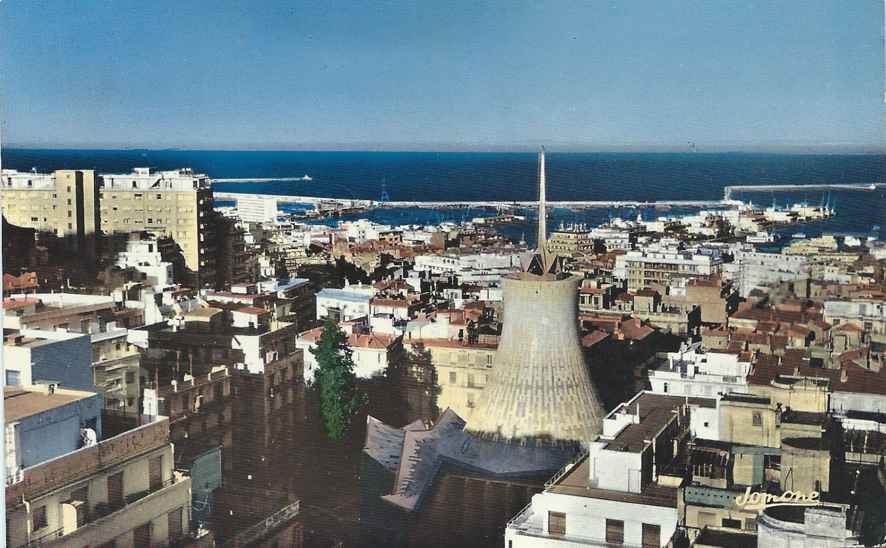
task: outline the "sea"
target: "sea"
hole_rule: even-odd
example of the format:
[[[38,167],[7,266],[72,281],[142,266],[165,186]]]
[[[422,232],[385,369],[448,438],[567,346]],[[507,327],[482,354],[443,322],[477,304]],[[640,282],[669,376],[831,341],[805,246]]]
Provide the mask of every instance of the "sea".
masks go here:
[[[537,158],[535,153],[433,152],[360,152],[157,150],[93,150],[4,148],[3,168],[44,171],[72,168],[124,173],[135,167],[152,167],[160,170],[190,167],[215,179],[288,179],[257,182],[214,182],[216,191],[400,201],[475,200],[533,200],[537,198]],[[666,153],[563,153],[547,152],[547,191],[549,200],[716,200],[722,198],[725,186],[842,183],[869,184],[886,180],[886,155],[867,154]],[[826,221],[797,229],[809,236],[827,233],[879,236],[878,226],[886,224],[886,188],[871,191],[847,190],[737,193],[733,197],[765,206],[802,202],[835,206],[838,215]],[[387,208],[361,213],[357,216],[388,224],[431,224],[446,221],[461,221],[496,213],[477,208],[451,209]],[[652,218],[685,213],[692,210],[601,208],[588,210],[557,209],[550,213],[549,227],[572,223],[600,224],[612,218]],[[507,236],[533,243],[531,225],[502,227]],[[328,224],[352,218],[322,220]],[[282,209],[296,210],[296,205],[283,205]],[[310,180],[290,180],[308,175]]]

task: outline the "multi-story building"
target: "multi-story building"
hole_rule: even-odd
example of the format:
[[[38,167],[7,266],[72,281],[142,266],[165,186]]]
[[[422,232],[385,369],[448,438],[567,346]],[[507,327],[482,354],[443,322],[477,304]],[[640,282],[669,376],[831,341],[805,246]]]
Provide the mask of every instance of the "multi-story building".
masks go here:
[[[585,225],[580,225],[561,226],[559,229],[552,231],[547,243],[547,248],[549,252],[557,255],[572,258],[578,258],[592,254],[594,250],[594,241],[591,234],[591,230]]]
[[[855,299],[851,301],[825,301],[824,306],[824,320],[835,326],[850,324],[862,330],[868,335],[886,335],[886,301],[870,299]]]
[[[164,261],[162,257],[157,239],[152,237],[147,237],[143,234],[133,233],[127,242],[125,251],[118,253],[116,265],[122,269],[132,268],[144,275],[146,284],[154,286],[165,287],[173,284],[174,278],[173,266],[171,262]]]
[[[23,386],[35,384],[55,383],[67,388],[82,390],[96,390],[91,369],[92,360],[89,335],[56,331],[23,329],[24,330],[8,330],[4,337],[3,358],[6,378],[5,386]]]
[[[678,512],[678,492],[683,473],[678,466],[680,447],[689,432],[689,403],[697,400],[681,396],[669,396],[642,392],[607,415],[603,421],[603,432],[589,447],[589,452],[574,464],[568,465],[548,482],[544,491],[534,496],[530,504],[506,525],[504,542],[511,548],[534,547],[621,545],[640,546],[646,548],[670,546],[674,539],[680,519]]]
[[[131,416],[137,416],[141,411],[141,403],[143,379],[140,366],[140,356],[136,347],[128,342],[129,329],[117,327],[112,321],[101,331],[92,333],[90,337],[92,350],[92,372],[96,389],[103,393],[105,408],[114,412],[121,413]]]
[[[659,248],[629,251],[616,259],[617,264],[616,269],[624,268],[628,284],[628,290],[633,291],[652,286],[667,287],[676,277],[690,277],[709,276],[719,274],[722,263],[722,258],[712,255],[667,248]]]
[[[684,395],[714,398],[729,392],[748,392],[747,376],[750,371],[752,358],[750,354],[737,354],[718,352],[702,352],[699,342],[688,348],[681,348],[680,352],[668,352],[657,367],[649,372],[649,380],[653,392],[663,394]]]
[[[374,292],[370,285],[363,288],[356,286],[350,286],[343,289],[324,288],[316,294],[316,319],[323,319],[330,317],[337,321],[347,321],[369,315],[370,309],[370,302]]]
[[[264,223],[273,222],[278,214],[276,197],[264,195],[251,195],[245,194],[237,197],[237,215],[243,222],[258,223]]]
[[[58,170],[51,174],[10,170],[3,169],[0,173],[0,208],[7,221],[14,225],[52,233],[59,237],[69,238],[72,245],[86,252],[95,253],[95,236],[99,228],[99,184],[94,170]]]
[[[187,281],[197,286],[215,285],[215,248],[213,202],[210,180],[206,175],[194,173],[191,169],[155,172],[148,168],[135,168],[131,174],[102,174],[99,195],[101,231],[108,234],[150,231],[159,236],[166,236],[175,241],[184,259],[185,266],[192,279]]]
[[[486,344],[446,339],[411,339],[408,345],[410,351],[424,350],[430,353],[431,363],[434,369],[437,388],[437,408],[442,411],[448,408],[467,419],[471,417],[493,367],[493,360],[498,344]]]
[[[99,546],[103,547],[126,546],[143,548],[172,545],[183,539],[190,529],[190,479],[173,469],[173,447],[169,440],[168,421],[163,417],[112,437],[102,438],[102,430],[96,416],[100,406],[95,402],[89,403],[93,394],[48,388],[46,392],[31,390],[8,390],[4,393],[7,433],[21,431],[13,437],[16,449],[40,448],[39,458],[24,463],[14,476],[8,477],[6,492],[7,545],[15,547],[34,546]],[[23,425],[29,421],[34,425],[26,439]]]
[[[192,278],[188,281],[198,286],[215,284],[215,251],[212,192],[209,178],[188,169],[154,172],[149,168],[135,168],[131,174],[99,174],[89,170],[60,170],[50,174],[27,173],[4,170],[0,176],[0,195],[4,217],[14,225],[50,232],[69,239],[80,249],[94,253],[94,237],[98,234],[130,233],[148,231],[174,240],[182,255],[184,264]]]

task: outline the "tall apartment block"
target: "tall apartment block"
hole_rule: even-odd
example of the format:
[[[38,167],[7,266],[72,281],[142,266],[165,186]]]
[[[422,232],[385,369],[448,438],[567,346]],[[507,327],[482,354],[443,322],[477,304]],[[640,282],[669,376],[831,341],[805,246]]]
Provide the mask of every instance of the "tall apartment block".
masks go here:
[[[98,195],[98,186],[95,172],[91,170],[58,170],[51,174],[2,170],[0,174],[0,207],[5,218],[13,225],[50,232],[61,238],[70,238],[70,244],[83,252],[95,254],[94,235],[99,224]]]
[[[210,180],[206,175],[194,173],[191,169],[155,172],[148,168],[135,168],[132,173],[100,175],[91,170],[59,170],[49,174],[3,170],[0,176],[0,200],[4,217],[13,225],[50,232],[60,237],[68,237],[79,250],[94,251],[94,236],[99,233],[106,235],[147,231],[173,240],[183,259],[190,280],[182,280],[197,287],[215,284],[214,226],[212,222],[213,202]]]

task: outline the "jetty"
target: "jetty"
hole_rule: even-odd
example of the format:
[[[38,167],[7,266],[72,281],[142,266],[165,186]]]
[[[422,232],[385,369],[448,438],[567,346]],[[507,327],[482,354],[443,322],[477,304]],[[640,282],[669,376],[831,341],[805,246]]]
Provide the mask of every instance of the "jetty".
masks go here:
[[[732,201],[732,195],[736,192],[784,192],[799,191],[832,190],[871,191],[880,188],[886,188],[886,183],[875,183],[861,184],[839,183],[835,184],[827,183],[821,184],[800,184],[756,185],[733,185],[724,187],[724,201]]]

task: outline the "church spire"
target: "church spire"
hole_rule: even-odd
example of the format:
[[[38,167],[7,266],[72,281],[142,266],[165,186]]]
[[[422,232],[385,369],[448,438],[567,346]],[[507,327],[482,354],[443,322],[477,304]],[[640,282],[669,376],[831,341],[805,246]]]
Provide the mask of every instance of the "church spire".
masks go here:
[[[543,264],[547,264],[547,260],[546,244],[547,240],[546,229],[546,187],[545,164],[545,148],[541,147],[538,158],[539,168],[539,193],[538,216],[538,233],[537,237],[538,253],[542,258]]]

